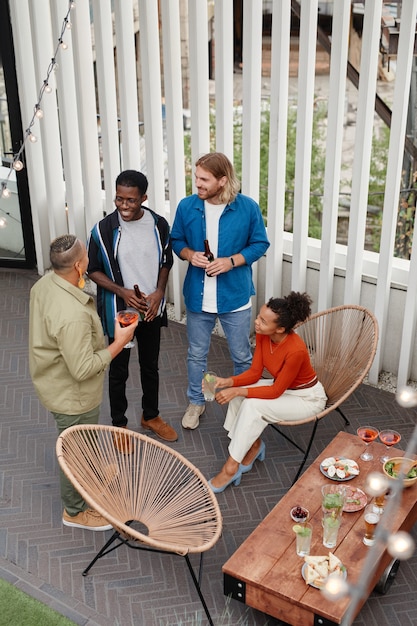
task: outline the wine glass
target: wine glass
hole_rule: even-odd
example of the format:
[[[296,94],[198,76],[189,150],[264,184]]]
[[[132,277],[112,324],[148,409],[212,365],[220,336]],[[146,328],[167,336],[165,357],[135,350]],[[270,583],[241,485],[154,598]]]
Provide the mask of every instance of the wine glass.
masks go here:
[[[139,312],[135,309],[131,308],[117,312],[116,319],[122,327],[126,327],[130,325],[136,321],[139,317]],[[128,349],[133,348],[135,344],[133,341],[130,341],[123,347]]]
[[[380,457],[380,462],[384,463],[390,459],[388,452],[391,446],[395,445],[401,440],[401,436],[398,432],[391,429],[385,429],[380,432],[379,435],[380,440],[386,445],[387,452],[384,456]]]
[[[365,450],[359,457],[364,461],[369,461],[373,459],[373,455],[369,452],[368,445],[378,437],[379,431],[378,429],[372,426],[362,426],[357,429],[357,435],[365,442],[366,446]]]

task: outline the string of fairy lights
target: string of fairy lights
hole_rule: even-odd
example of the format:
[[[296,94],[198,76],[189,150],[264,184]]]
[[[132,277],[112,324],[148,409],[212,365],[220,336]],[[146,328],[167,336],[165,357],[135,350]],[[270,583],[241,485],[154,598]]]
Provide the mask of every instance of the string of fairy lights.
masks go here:
[[[69,46],[64,40],[65,32],[71,28],[70,13],[75,7],[75,2],[71,0],[68,3],[68,9],[63,21],[55,50],[50,63],[47,69],[46,76],[39,91],[37,101],[33,109],[33,115],[25,131],[23,139],[19,150],[13,157],[7,177],[1,184],[1,197],[6,198],[10,197],[11,193],[8,184],[13,171],[20,172],[24,167],[24,161],[23,154],[27,143],[35,143],[38,137],[31,131],[35,124],[43,118],[44,112],[41,105],[45,94],[50,94],[52,90],[50,83],[51,74],[58,69],[57,56],[60,50],[66,50]]]

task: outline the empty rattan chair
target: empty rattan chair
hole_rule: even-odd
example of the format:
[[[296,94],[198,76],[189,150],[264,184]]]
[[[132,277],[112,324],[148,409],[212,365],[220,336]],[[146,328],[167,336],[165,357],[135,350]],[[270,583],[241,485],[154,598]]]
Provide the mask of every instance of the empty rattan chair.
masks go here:
[[[367,308],[357,305],[342,305],[314,314],[296,327],[296,331],[306,343],[314,369],[327,394],[328,399],[324,410],[308,419],[289,421],[283,421],[271,426],[304,454],[293,483],[297,480],[304,466],[313,442],[319,420],[335,410],[339,412],[348,426],[349,422],[340,407],[362,382],[370,369],[376,352],[378,337],[378,325],[375,317]],[[302,447],[280,429],[284,426],[295,427],[309,422],[313,423],[311,435],[306,447]]]
[[[58,460],[63,471],[88,504],[112,524],[115,530],[111,537],[82,573],[84,577],[97,560],[122,545],[134,548],[180,555],[185,558],[195,586],[210,624],[213,623],[201,590],[202,561],[203,553],[215,545],[221,534],[222,520],[217,500],[200,471],[184,457],[169,447],[145,435],[111,426],[97,425],[78,425],[66,429],[58,438],[56,447]],[[131,450],[131,454],[122,454],[114,447],[114,434],[126,439],[125,449]],[[200,565],[197,579],[188,555],[194,553],[200,553]]]

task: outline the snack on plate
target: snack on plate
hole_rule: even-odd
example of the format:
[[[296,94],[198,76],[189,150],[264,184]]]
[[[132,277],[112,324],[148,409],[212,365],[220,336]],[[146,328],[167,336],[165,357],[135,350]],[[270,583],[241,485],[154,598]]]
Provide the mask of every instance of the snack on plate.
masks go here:
[[[346,570],[339,559],[333,553],[329,552],[327,556],[305,556],[304,558],[306,565],[304,573],[306,584],[309,584],[319,588],[323,586],[328,576],[333,575],[343,576]]]
[[[340,479],[344,479],[359,474],[359,469],[358,465],[355,461],[350,459],[346,459],[342,457],[328,457],[321,462],[321,467],[323,470],[330,478],[337,477]]]

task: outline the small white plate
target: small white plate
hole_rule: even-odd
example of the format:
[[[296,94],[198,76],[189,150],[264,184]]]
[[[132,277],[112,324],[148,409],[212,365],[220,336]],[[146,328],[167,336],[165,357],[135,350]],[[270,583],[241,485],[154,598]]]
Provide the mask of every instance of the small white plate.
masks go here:
[[[358,465],[355,460],[347,459],[344,457],[333,457],[335,462],[328,465],[327,464],[328,459],[325,459],[320,465],[320,470],[324,476],[332,480],[342,482],[346,481],[351,480],[356,477],[359,473],[359,469]],[[345,471],[348,475],[341,477],[336,474],[338,469]],[[329,475],[329,468],[334,467],[336,472],[333,476]],[[352,468],[356,473],[349,473],[349,468]]]

